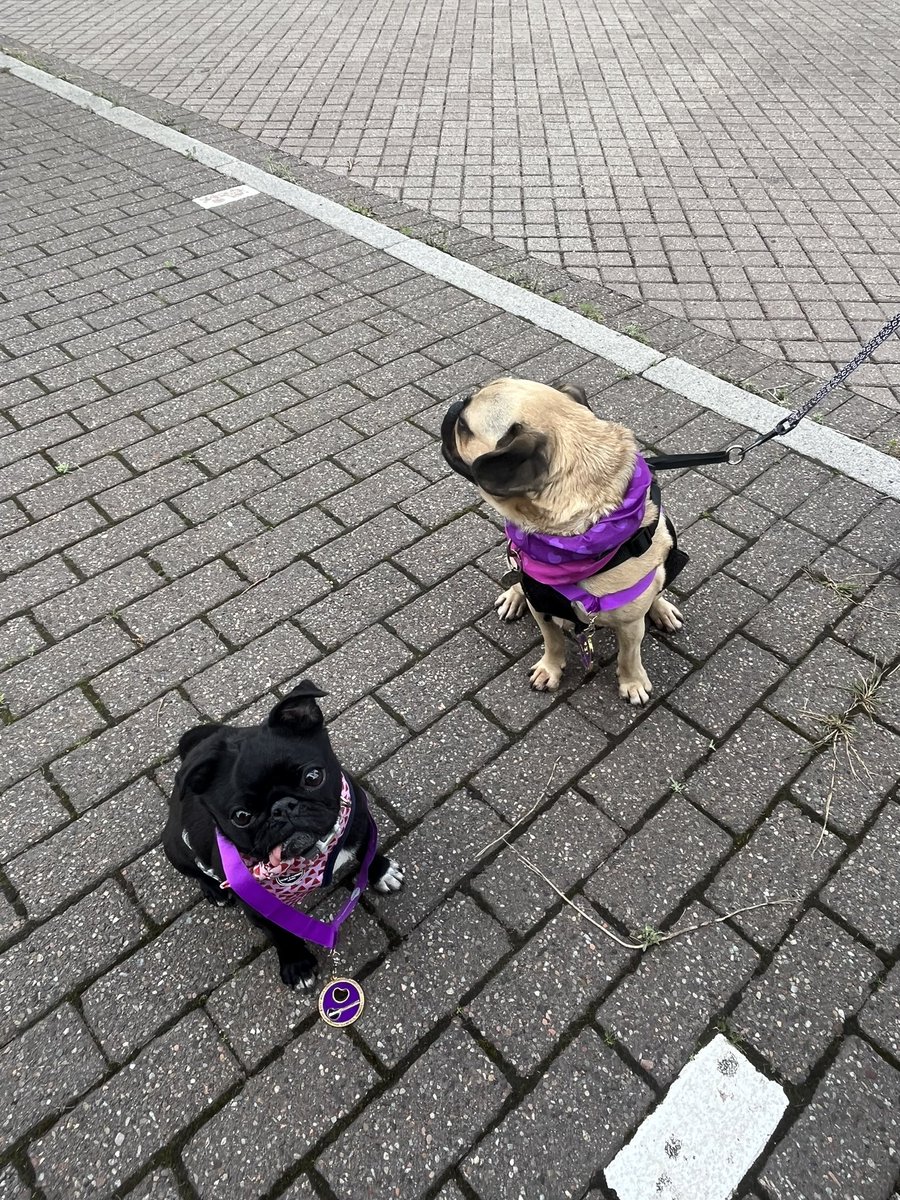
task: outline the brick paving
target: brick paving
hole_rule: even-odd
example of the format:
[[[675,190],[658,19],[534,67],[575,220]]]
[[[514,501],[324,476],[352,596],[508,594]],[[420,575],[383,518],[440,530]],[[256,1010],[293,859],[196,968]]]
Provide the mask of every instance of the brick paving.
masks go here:
[[[107,78],[110,95],[122,82],[399,200],[651,305],[758,353],[784,360],[765,386],[789,387],[797,370],[829,375],[900,306],[900,254],[897,247],[900,181],[891,123],[900,93],[893,3],[880,0],[860,8],[846,0],[758,0],[750,10],[729,0],[697,6],[689,0],[626,1],[612,9],[533,0],[523,6],[431,0],[331,4],[244,0],[229,4],[227,21],[212,0],[138,0],[126,6],[39,0],[27,5],[1,0],[0,29],[42,51],[52,51]],[[900,342],[894,340],[856,379],[867,396],[896,406],[900,377]],[[645,331],[650,322],[637,313],[627,319]]]
[[[654,703],[637,713],[618,702],[606,643],[591,679],[572,664],[556,697],[527,691],[534,629],[499,625],[491,609],[502,562],[499,526],[442,464],[434,429],[450,395],[501,371],[584,382],[595,410],[630,420],[646,447],[671,450],[743,431],[646,381],[619,381],[610,366],[263,196],[207,212],[189,201],[224,185],[221,176],[0,74],[0,154],[4,167],[0,333],[2,813],[0,889],[0,1196],[358,1198],[608,1197],[601,1172],[700,1045],[725,1030],[765,1074],[788,1085],[790,1110],[741,1188],[741,1196],[888,1200],[898,1182],[896,1097],[898,1081],[898,704],[895,678],[867,701],[857,683],[896,665],[897,504],[774,445],[736,470],[713,468],[664,480],[692,563],[676,590],[688,621],[681,635],[647,638]],[[334,744],[374,793],[384,837],[408,868],[398,897],[367,897],[347,930],[346,963],[367,982],[368,1011],[351,1032],[325,1030],[310,999],[279,984],[270,951],[237,913],[209,909],[163,859],[158,843],[178,734],[201,718],[257,720],[292,681],[305,674],[328,686]],[[732,916],[644,954],[618,946],[574,913],[503,845],[478,853],[547,791],[514,840],[593,916],[624,935],[642,926],[668,931],[790,894],[792,903]],[[832,765],[822,718],[846,712],[827,833],[820,839]]]

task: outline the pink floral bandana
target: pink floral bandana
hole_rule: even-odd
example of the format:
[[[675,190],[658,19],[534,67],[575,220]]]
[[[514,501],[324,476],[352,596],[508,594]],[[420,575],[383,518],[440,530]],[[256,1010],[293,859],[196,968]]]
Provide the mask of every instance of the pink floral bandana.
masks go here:
[[[301,857],[283,858],[276,865],[267,860],[257,860],[242,853],[241,858],[253,877],[269,892],[284,903],[297,907],[308,894],[322,886],[332,858],[339,846],[349,822],[353,806],[351,789],[348,779],[342,773],[342,780],[339,815],[336,824],[328,835],[323,848],[312,858]]]

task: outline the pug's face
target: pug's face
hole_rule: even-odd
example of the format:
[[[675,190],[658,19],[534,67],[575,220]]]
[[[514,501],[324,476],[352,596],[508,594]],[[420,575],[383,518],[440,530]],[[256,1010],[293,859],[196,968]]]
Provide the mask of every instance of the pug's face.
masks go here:
[[[182,762],[175,785],[194,795],[206,806],[219,830],[242,852],[275,865],[284,857],[314,857],[319,851],[318,843],[330,833],[340,813],[341,769],[331,747],[315,697],[325,694],[306,680],[275,706],[264,724],[242,728],[220,725],[203,725],[184,733],[178,746]]]
[[[451,405],[441,425],[442,455],[452,469],[478,486],[489,496],[502,498],[540,495],[551,479],[560,442],[571,436],[573,420],[583,418],[587,403],[583,390],[573,385],[563,385],[559,388],[514,378],[501,378],[476,391],[466,399]]]

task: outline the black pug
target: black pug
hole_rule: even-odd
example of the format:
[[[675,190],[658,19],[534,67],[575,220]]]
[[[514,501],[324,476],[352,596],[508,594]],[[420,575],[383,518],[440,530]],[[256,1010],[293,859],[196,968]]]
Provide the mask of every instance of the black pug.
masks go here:
[[[361,788],[343,771],[333,751],[316,698],[326,694],[309,681],[303,681],[273,708],[265,722],[245,728],[212,723],[195,727],[180,737],[179,750],[182,763],[177,774],[162,844],[168,859],[178,871],[197,880],[207,901],[219,906],[235,902],[233,893],[220,887],[224,874],[216,837],[217,827],[239,852],[260,864],[279,864],[307,859],[325,866],[322,883],[330,883],[334,874],[363,856],[369,839],[369,819]],[[315,985],[319,967],[306,943],[243,905],[250,920],[268,933],[278,952],[281,978],[286,985],[311,990]],[[382,892],[398,891],[404,879],[400,865],[377,852],[369,870],[369,885]]]

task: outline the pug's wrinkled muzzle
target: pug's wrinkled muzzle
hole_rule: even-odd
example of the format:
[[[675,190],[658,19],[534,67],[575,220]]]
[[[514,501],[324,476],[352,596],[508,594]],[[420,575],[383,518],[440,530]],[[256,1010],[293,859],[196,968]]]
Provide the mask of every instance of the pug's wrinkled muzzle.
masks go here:
[[[466,401],[455,401],[449,408],[442,422],[441,429],[442,454],[448,465],[453,470],[471,482],[475,482],[471,469],[459,456],[456,447],[456,440],[455,433],[457,421]]]

